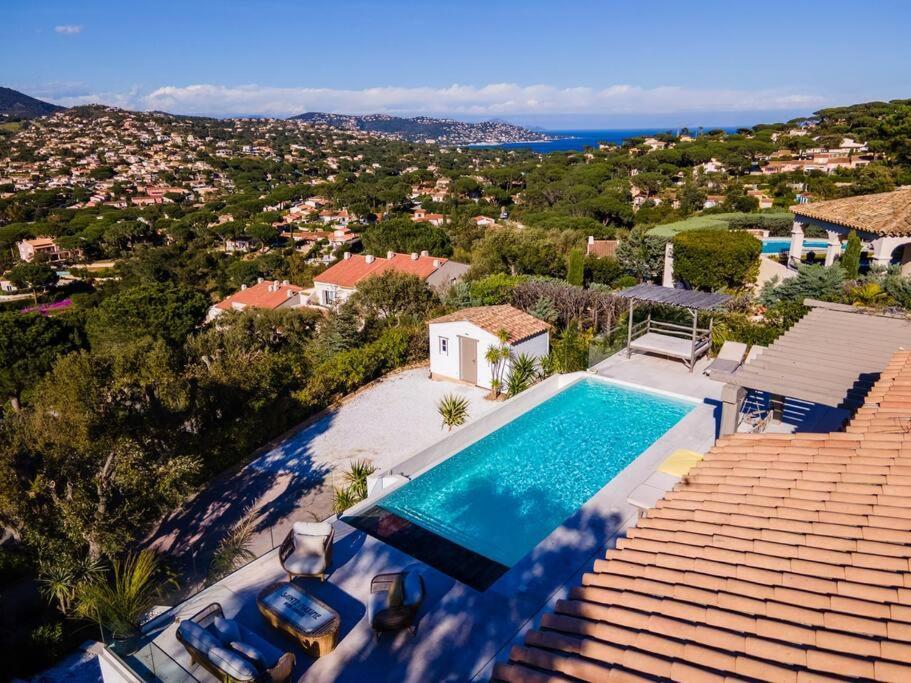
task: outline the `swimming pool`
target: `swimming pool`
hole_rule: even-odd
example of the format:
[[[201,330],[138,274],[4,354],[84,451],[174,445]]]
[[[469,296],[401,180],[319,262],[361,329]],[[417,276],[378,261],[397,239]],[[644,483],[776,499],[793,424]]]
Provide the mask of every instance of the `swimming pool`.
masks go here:
[[[504,566],[512,566],[576,511],[630,463],[693,409],[693,403],[590,378],[578,381],[379,500],[376,506]]]
[[[766,239],[762,240],[762,254],[777,254],[783,251],[788,251],[790,247],[790,239],[776,239]],[[811,239],[803,241],[803,251],[813,250],[814,251],[825,252],[827,248],[827,241],[822,239]],[[841,248],[844,248],[844,243]]]

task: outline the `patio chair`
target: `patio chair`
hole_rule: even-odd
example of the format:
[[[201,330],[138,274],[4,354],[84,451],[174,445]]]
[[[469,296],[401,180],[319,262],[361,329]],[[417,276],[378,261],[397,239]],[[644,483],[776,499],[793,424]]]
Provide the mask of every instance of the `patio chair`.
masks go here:
[[[313,523],[309,522],[295,522],[281,545],[279,553],[280,563],[290,580],[296,577],[319,577],[323,582],[332,560],[332,550],[334,535],[334,528],[326,522]]]
[[[703,372],[710,377],[713,372],[728,373],[733,373],[742,365],[744,357],[747,351],[747,345],[739,342],[729,341],[725,341],[716,357]]]
[[[176,631],[176,638],[186,649],[194,663],[200,665],[223,683],[282,683],[289,681],[296,661],[294,654],[282,651],[236,621],[225,618],[220,603],[212,603],[192,617],[181,622]]]
[[[425,596],[425,589],[423,579],[420,574],[413,570],[403,572],[378,574],[371,582],[368,612],[371,626],[376,636],[384,632],[396,632],[407,628],[416,634],[417,626],[417,616]]]

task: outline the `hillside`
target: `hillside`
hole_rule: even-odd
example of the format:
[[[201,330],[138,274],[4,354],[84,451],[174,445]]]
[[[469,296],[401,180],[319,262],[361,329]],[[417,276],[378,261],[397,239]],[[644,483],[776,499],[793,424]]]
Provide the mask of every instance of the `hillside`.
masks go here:
[[[0,116],[18,119],[29,119],[52,114],[65,108],[34,98],[12,89],[0,86]]]
[[[548,136],[510,123],[498,121],[488,121],[477,123],[468,123],[447,119],[424,117],[406,118],[380,114],[364,115],[349,115],[314,112],[309,112],[289,118],[315,124],[321,124],[344,130],[356,130],[384,135],[412,142],[434,142],[445,145],[488,144],[498,144],[510,142],[548,140]]]

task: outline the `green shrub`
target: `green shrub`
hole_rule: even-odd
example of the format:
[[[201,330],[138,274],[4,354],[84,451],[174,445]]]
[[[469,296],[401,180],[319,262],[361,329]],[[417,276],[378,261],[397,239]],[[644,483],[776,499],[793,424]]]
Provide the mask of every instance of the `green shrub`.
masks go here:
[[[308,411],[318,410],[328,405],[334,400],[348,393],[388,371],[397,367],[426,356],[426,334],[423,327],[389,327],[374,341],[364,346],[337,353],[318,365],[304,388],[294,394],[297,401]]]
[[[840,264],[844,270],[847,279],[851,280],[856,279],[859,275],[861,251],[862,249],[861,241],[854,230],[850,230],[847,240],[847,245],[840,259]]]
[[[738,289],[753,281],[758,273],[759,260],[762,246],[760,241],[745,231],[694,230],[680,233],[674,239],[674,269],[676,277],[691,287],[705,290]]]
[[[577,248],[570,251],[567,263],[567,282],[572,285],[577,286],[582,286],[584,281],[584,256],[582,250]]]
[[[837,265],[826,267],[818,265],[803,265],[798,268],[798,275],[779,284],[776,277],[765,283],[759,296],[760,302],[767,306],[772,306],[780,302],[792,302],[803,303],[804,299],[809,298],[827,301],[837,301],[841,299],[844,291],[845,274],[843,269]]]
[[[514,276],[501,273],[497,273],[469,283],[469,290],[470,305],[474,306],[487,305],[498,305],[510,302],[514,288],[529,278],[525,276]]]
[[[585,259],[585,280],[590,283],[611,284],[623,276],[623,269],[615,257],[605,257],[599,258],[590,256]]]

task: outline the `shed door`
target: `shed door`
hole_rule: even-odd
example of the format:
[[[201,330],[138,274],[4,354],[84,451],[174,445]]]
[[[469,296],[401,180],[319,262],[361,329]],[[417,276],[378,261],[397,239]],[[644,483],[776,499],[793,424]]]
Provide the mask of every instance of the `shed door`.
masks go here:
[[[460,380],[476,385],[477,383],[477,366],[478,340],[459,336]]]

